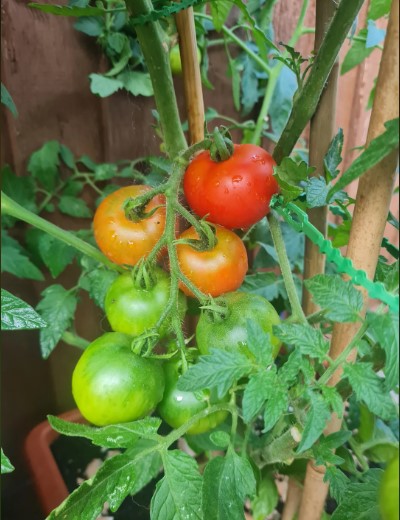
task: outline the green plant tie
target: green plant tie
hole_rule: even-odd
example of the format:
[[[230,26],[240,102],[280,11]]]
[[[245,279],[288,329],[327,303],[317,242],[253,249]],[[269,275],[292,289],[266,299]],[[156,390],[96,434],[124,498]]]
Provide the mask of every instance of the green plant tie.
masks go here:
[[[368,279],[366,272],[355,268],[349,258],[343,257],[338,249],[333,247],[331,242],[328,240],[309,222],[308,215],[293,203],[289,203],[285,204],[281,196],[274,196],[271,201],[270,207],[283,217],[286,222],[294,229],[305,234],[314,244],[318,246],[321,252],[326,255],[327,259],[335,265],[340,273],[348,275],[355,284],[365,288],[371,298],[378,299],[388,305],[393,312],[397,314],[399,311],[399,296],[392,293],[388,292],[381,282],[374,282]]]
[[[160,2],[153,2],[156,8],[149,13],[137,16],[129,19],[129,24],[134,25],[143,25],[150,22],[173,15],[180,11],[188,8],[195,5],[200,4],[205,2],[207,0],[182,0],[179,2],[173,1],[169,2],[165,5],[162,5],[159,9],[156,4]]]

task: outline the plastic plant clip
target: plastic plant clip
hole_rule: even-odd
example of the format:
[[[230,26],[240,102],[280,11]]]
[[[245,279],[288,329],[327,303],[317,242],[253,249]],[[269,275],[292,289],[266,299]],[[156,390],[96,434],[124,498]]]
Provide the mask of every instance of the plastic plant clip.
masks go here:
[[[381,282],[374,282],[367,278],[365,271],[354,268],[352,261],[348,258],[343,257],[338,249],[333,247],[331,242],[325,239],[323,235],[309,222],[308,215],[293,203],[284,204],[281,196],[274,196],[271,201],[270,207],[283,217],[288,224],[297,231],[302,232],[314,243],[327,258],[330,262],[334,263],[340,273],[348,275],[352,280],[354,284],[365,288],[371,298],[378,299],[388,305],[392,312],[399,313],[399,296],[388,292]]]

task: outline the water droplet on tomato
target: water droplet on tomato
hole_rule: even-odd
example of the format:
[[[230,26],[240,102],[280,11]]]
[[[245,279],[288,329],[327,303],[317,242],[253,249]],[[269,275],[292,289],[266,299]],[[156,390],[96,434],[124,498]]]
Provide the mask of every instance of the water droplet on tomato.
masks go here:
[[[243,180],[242,176],[238,175],[236,175],[232,177],[232,182],[234,183],[238,183],[242,181]]]

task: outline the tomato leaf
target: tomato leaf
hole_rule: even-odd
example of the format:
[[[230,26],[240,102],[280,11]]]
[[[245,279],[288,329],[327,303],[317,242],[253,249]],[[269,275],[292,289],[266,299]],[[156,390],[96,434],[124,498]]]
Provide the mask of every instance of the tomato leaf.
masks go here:
[[[327,197],[330,187],[322,176],[318,177],[312,177],[307,180],[305,187],[306,200],[308,208],[321,207],[326,205],[327,201]]]
[[[102,18],[95,16],[83,16],[77,20],[74,24],[74,28],[79,31],[89,36],[96,37],[100,36],[104,29],[104,21]],[[116,33],[111,33],[114,35]]]
[[[244,355],[237,352],[230,352],[219,349],[210,348],[210,355],[204,355],[200,356],[199,362],[182,375],[178,382],[178,388],[182,390],[188,390],[192,391],[215,387],[217,389],[218,397],[222,398],[237,380],[246,375],[250,374],[255,368],[254,364]]]
[[[343,174],[335,185],[330,190],[326,199],[331,200],[332,196],[377,164],[399,146],[399,118],[391,120],[384,124],[386,130],[381,134],[370,142],[369,146],[355,159],[351,165]]]
[[[362,475],[362,482],[346,482],[347,486],[345,491],[343,488],[344,482],[340,485],[342,486],[341,492],[342,498],[339,505],[332,515],[331,520],[347,520],[351,519],[366,520],[370,520],[374,518],[381,518],[379,507],[378,493],[380,481],[384,470],[378,469],[371,469]],[[331,470],[330,475],[333,475]]]
[[[204,517],[208,520],[238,520],[243,518],[244,506],[245,498],[253,496],[256,492],[256,482],[253,470],[248,460],[236,454],[233,449],[229,449],[225,457],[214,457],[207,465],[204,473],[203,496],[203,507]]]
[[[300,443],[297,449],[297,453],[300,454],[310,448],[320,436],[325,428],[327,422],[331,416],[328,405],[322,395],[314,391],[309,391],[307,395],[310,405]]]
[[[386,259],[380,258],[377,265],[374,281],[382,282],[384,285],[387,291],[391,292],[396,290],[399,286],[399,260],[391,264],[386,264]]]
[[[308,180],[309,176],[315,171],[315,167],[310,167],[303,161],[297,163],[292,159],[286,156],[282,161],[279,166],[274,166],[274,175],[281,189],[281,192],[287,202],[288,202],[297,198],[303,193],[304,189],[298,185]]]
[[[275,481],[271,474],[266,474],[262,479],[258,485],[257,491],[257,495],[251,502],[252,518],[255,520],[263,520],[269,515],[274,512],[279,500],[279,495]]]
[[[312,295],[314,300],[322,309],[326,309],[326,317],[331,320],[341,322],[352,322],[357,321],[363,304],[363,300],[361,292],[354,288],[353,284],[349,281],[345,281],[338,275],[317,275],[305,281],[305,286]]]
[[[332,140],[330,144],[327,152],[324,158],[324,168],[328,181],[330,181],[335,178],[336,178],[339,173],[338,167],[342,160],[341,154],[342,152],[344,138],[343,131],[340,127],[338,131]]]
[[[83,424],[69,422],[54,416],[49,415],[48,420],[52,428],[59,433],[69,436],[78,437],[83,437],[91,440],[94,445],[110,448],[127,448],[132,446],[141,437],[152,436],[156,434],[158,429],[161,424],[161,419],[154,417],[147,417],[137,421],[111,425],[102,427],[94,427]]]
[[[76,309],[77,301],[75,294],[65,289],[59,284],[48,286],[42,293],[42,299],[38,304],[37,309],[44,320],[48,323],[48,328],[40,330],[40,345],[43,358],[47,358],[60,340],[63,334],[71,324]]]
[[[357,40],[353,40],[352,44],[343,61],[341,67],[340,74],[343,75],[358,65],[371,54],[375,47],[367,47],[366,44],[367,33],[367,29],[363,29],[359,32]]]
[[[273,428],[280,418],[287,410],[289,402],[288,397],[288,388],[277,378],[276,373],[270,371],[268,373],[270,380],[270,389],[264,413],[264,423],[263,434],[269,431]]]
[[[124,86],[122,81],[116,78],[112,78],[99,74],[92,73],[89,76],[91,82],[90,87],[91,92],[100,96],[101,97],[108,97],[116,92]]]
[[[368,20],[376,20],[390,13],[391,0],[371,0],[368,8],[367,17]]]
[[[135,459],[124,453],[125,454],[116,455],[106,460],[93,478],[84,482],[59,506],[50,513],[46,520],[55,520],[58,518],[74,518],[82,520],[95,520],[103,510],[104,504],[107,500],[111,511],[116,511],[121,504],[124,498],[134,490],[140,477],[138,468]]]
[[[324,477],[324,482],[329,482],[330,488],[330,494],[337,502],[341,502],[343,498],[350,483],[349,478],[338,468],[332,465],[327,465]]]
[[[5,230],[3,230],[1,238],[1,272],[8,272],[20,278],[25,278],[39,281],[44,280],[44,277],[40,270],[32,263],[26,254],[24,248],[15,240],[9,236],[7,234]]]
[[[10,94],[3,83],[1,83],[1,103],[5,105],[11,112],[15,118],[18,117],[18,112],[16,108],[15,104]]]
[[[246,323],[247,335],[247,345],[249,349],[254,355],[257,361],[261,366],[265,367],[271,365],[273,362],[273,347],[270,340],[270,334],[264,332],[261,326],[256,322],[249,319]]]
[[[344,444],[353,434],[349,431],[340,431],[332,434],[326,437],[322,435],[318,443],[313,446],[313,452],[316,463],[316,465],[323,465],[327,466],[328,464],[339,465],[345,461],[340,457],[332,451]]]
[[[157,483],[156,490],[151,500],[150,511],[151,517],[160,520],[183,520],[188,519],[193,520],[202,520],[201,488],[202,484],[202,477],[199,472],[197,464],[193,458],[179,450],[167,451],[163,457],[164,471],[165,475],[162,480]]]
[[[38,182],[48,191],[53,191],[55,186],[58,173],[59,162],[60,144],[56,141],[48,141],[38,150],[31,155],[29,159],[27,169]]]
[[[399,377],[399,316],[389,312],[381,315],[370,313],[367,315],[367,319],[369,326],[368,332],[372,334],[373,339],[378,342],[385,352],[385,357],[386,357],[384,370],[385,376],[385,385],[388,390],[392,390],[398,385]]]
[[[15,468],[14,467],[11,463],[6,455],[4,453],[2,448],[1,450],[1,474],[4,474],[12,472]]]
[[[34,182],[32,178],[28,176],[19,177],[14,174],[9,166],[7,165],[1,169],[2,187],[2,191],[11,198],[25,208],[37,214],[37,208],[35,200],[34,186]],[[6,226],[10,227],[17,221],[13,217],[6,215],[2,215],[2,222],[6,224]]]
[[[271,388],[272,378],[269,376],[270,372],[262,371],[251,376],[245,388],[242,402],[243,418],[244,422],[248,423],[258,414],[268,397]]]
[[[117,168],[115,164],[103,163],[104,164],[99,164],[95,166],[95,180],[97,181],[108,180],[112,178],[117,175]]]
[[[282,340],[282,342],[290,344],[300,349],[301,353],[317,359],[323,361],[326,357],[329,346],[329,342],[324,338],[320,329],[317,329],[309,325],[283,323],[282,325],[274,326],[273,330],[275,335]]]
[[[220,32],[233,6],[231,0],[222,0],[217,1],[210,1],[211,10],[211,14],[214,26],[216,31]]]
[[[13,330],[34,329],[47,327],[47,324],[33,308],[22,300],[3,289],[1,289],[1,330]]]
[[[324,399],[329,406],[332,412],[336,413],[337,416],[341,419],[343,416],[343,402],[341,397],[335,387],[326,386],[322,386],[321,389]]]
[[[271,104],[269,112],[269,116],[271,120],[271,134],[266,134],[276,142],[279,138],[288,120],[293,104],[293,97],[298,87],[296,74],[285,65],[280,72],[272,97]]]
[[[363,402],[376,415],[387,421],[394,416],[396,412],[395,406],[391,397],[386,391],[384,387],[384,381],[374,372],[372,363],[364,363],[352,364],[345,363],[344,368],[344,377],[347,377],[356,395],[357,400]]]
[[[87,290],[97,306],[104,310],[104,303],[106,294],[113,281],[117,278],[118,274],[114,271],[103,268],[96,268],[87,272],[80,280],[80,285],[83,289]]]
[[[152,85],[149,73],[145,72],[135,71],[125,71],[117,76],[117,79],[122,82],[124,88],[134,96],[139,96],[139,95],[148,97],[154,94]]]
[[[272,272],[259,272],[254,274],[248,275],[245,278],[240,290],[262,296],[269,301],[278,298],[280,293],[279,286],[280,283],[282,286],[282,279]]]
[[[39,252],[42,259],[46,266],[48,267],[53,278],[57,278],[74,259],[77,253],[75,249],[55,238],[47,234],[43,233],[39,239]]]
[[[75,217],[88,218],[92,217],[92,212],[83,200],[72,196],[66,195],[62,195],[60,199],[58,206],[59,210],[63,213],[67,215]]]

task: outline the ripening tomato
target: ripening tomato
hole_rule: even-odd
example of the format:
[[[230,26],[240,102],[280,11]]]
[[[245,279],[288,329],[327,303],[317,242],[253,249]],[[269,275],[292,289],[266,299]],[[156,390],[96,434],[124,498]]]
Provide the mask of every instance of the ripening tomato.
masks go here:
[[[152,188],[144,185],[132,185],[118,190],[105,197],[97,209],[95,214],[93,223],[95,239],[100,249],[109,259],[118,264],[134,265],[142,258],[147,256],[163,233],[165,226],[165,207],[159,207],[151,217],[134,222],[126,218],[123,205],[129,197],[133,198],[143,194]],[[157,206],[165,206],[165,197],[157,194],[146,207],[144,211],[148,212]]]
[[[233,232],[220,226],[215,226],[216,232],[217,243],[213,249],[205,251],[198,251],[187,244],[177,244],[177,253],[179,265],[181,270],[194,285],[201,291],[214,297],[237,289],[242,283],[248,268],[248,262],[246,249],[241,239]],[[194,228],[190,227],[181,234],[179,238],[194,239],[198,239],[198,234]],[[181,288],[188,296],[193,296],[186,286],[181,283]]]
[[[89,421],[98,426],[133,421],[151,413],[162,399],[164,390],[164,373],[161,365],[156,359],[144,358],[132,352],[130,345],[133,339],[124,334],[114,332],[104,334],[91,343],[82,354],[74,370],[72,380],[72,390],[75,401],[82,415]]]
[[[207,391],[201,392],[182,391],[177,388],[177,384],[179,377],[179,361],[171,361],[164,364],[165,382],[165,390],[163,398],[159,404],[157,409],[163,420],[173,428],[178,428],[187,422],[194,415],[218,402],[211,397]],[[187,432],[191,435],[203,433],[214,428],[224,421],[228,414],[228,411],[218,411],[206,416],[195,423]],[[223,400],[224,401],[229,401],[229,396]]]
[[[218,162],[213,161],[209,151],[203,151],[192,160],[185,173],[183,184],[185,196],[190,207],[199,217],[206,217],[208,221],[230,228],[248,228],[257,222],[268,213],[271,197],[279,191],[278,183],[273,176],[273,166],[276,164],[271,155],[260,147],[250,144],[234,145],[233,155],[228,159]]]
[[[273,356],[276,357],[279,351],[281,343],[279,339],[272,334],[272,327],[280,323],[280,319],[278,314],[270,302],[261,296],[242,292],[234,292],[225,294],[217,302],[226,304],[226,316],[216,319],[210,311],[203,309],[196,328],[196,340],[197,346],[201,354],[208,354],[210,348],[222,349],[229,351],[240,351],[251,357],[247,344],[248,339],[247,330],[247,321],[251,320],[257,323],[261,327],[263,331],[270,334],[270,338],[273,348]]]

